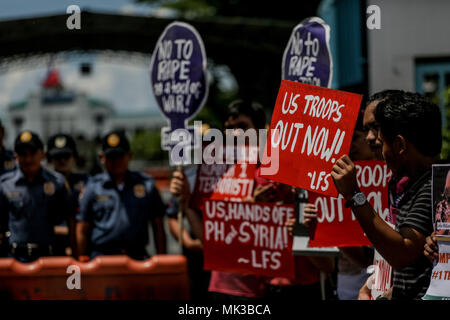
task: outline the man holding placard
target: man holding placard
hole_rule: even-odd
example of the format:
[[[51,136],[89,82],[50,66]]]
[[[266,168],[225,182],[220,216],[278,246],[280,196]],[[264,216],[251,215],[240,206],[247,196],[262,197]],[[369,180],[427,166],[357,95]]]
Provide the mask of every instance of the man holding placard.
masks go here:
[[[430,280],[431,264],[422,254],[426,236],[430,235],[433,230],[431,211],[431,166],[438,158],[442,147],[441,116],[439,108],[429,100],[418,94],[410,93],[405,93],[398,96],[388,98],[378,103],[375,112],[375,118],[379,126],[378,136],[382,143],[382,149],[383,155],[389,167],[393,172],[394,178],[391,184],[396,182],[396,177],[409,177],[403,197],[391,199],[398,211],[395,230],[379,217],[368,203],[364,194],[360,192],[356,180],[355,166],[347,155],[342,156],[335,164],[331,173],[337,190],[342,194],[351,208],[361,226],[377,251],[381,254],[394,269],[392,299],[419,299],[424,295]]]

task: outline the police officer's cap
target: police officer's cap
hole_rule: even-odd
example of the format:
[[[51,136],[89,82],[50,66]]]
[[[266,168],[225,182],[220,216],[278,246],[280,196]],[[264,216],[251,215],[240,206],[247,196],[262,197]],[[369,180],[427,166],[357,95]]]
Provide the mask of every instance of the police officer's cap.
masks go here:
[[[15,152],[19,153],[26,149],[30,149],[35,150],[42,149],[43,151],[44,146],[42,141],[39,136],[35,133],[31,131],[27,130],[23,131],[16,137],[14,147]]]
[[[102,149],[105,155],[125,155],[130,149],[129,142],[123,131],[112,131],[102,138]]]
[[[70,135],[64,134],[56,134],[49,138],[47,145],[47,155],[51,158],[60,155],[71,155],[77,158],[77,151],[76,144],[74,140]]]

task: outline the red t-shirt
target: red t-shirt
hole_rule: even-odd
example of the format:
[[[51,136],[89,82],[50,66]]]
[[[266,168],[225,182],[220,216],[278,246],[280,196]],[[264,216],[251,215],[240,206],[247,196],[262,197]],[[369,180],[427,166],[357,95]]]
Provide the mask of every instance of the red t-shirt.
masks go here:
[[[264,297],[270,278],[248,274],[242,274],[226,272],[212,271],[208,290],[211,292],[216,292],[238,296],[241,296],[251,298],[260,298]],[[255,173],[255,188],[259,183],[258,179],[259,175],[259,167]]]
[[[294,256],[295,262],[295,278],[294,280],[286,278],[276,277],[278,278],[273,278],[270,282],[271,285],[281,286],[300,285],[308,285],[320,282],[320,272],[311,262],[306,256]]]
[[[216,292],[251,298],[260,298],[264,297],[269,279],[269,278],[261,276],[246,274],[231,273],[227,272],[212,271],[208,290],[211,292]]]

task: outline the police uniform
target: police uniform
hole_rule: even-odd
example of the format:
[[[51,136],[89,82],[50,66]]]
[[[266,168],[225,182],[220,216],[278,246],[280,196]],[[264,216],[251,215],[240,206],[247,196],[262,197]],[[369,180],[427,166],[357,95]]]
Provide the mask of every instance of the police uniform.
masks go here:
[[[54,244],[54,226],[62,222],[69,214],[73,214],[74,209],[67,183],[63,176],[55,172],[42,168],[32,182],[27,180],[20,168],[16,168],[15,170],[5,174],[0,179],[0,228],[4,231],[9,229],[9,255],[23,262],[33,261],[41,256],[53,255],[52,248]],[[17,137],[15,145],[16,153],[21,148],[43,149],[43,145],[38,136],[26,130]]]
[[[78,158],[78,152],[75,141],[70,135],[59,133],[61,134],[56,134],[50,137],[47,143],[47,158],[49,162],[58,157],[63,156]],[[79,211],[79,206],[78,202],[80,193],[82,192],[88,179],[88,175],[84,174],[71,172],[66,178],[70,188],[74,205]],[[70,246],[69,235],[56,235],[56,244],[54,250],[56,255],[65,255],[65,249]],[[66,221],[60,225],[63,226],[67,226]]]
[[[108,172],[100,173],[89,179],[84,192],[80,198],[80,210],[75,220],[89,222],[91,226],[89,246],[91,259],[99,255],[105,255],[126,254],[136,260],[143,260],[149,257],[145,247],[149,241],[148,228],[149,219],[163,215],[165,208],[152,178],[144,174],[137,172],[127,171],[123,185],[119,187],[112,179]],[[123,134],[113,133],[104,138],[103,147],[104,152],[119,150],[126,152],[130,149],[128,142]]]
[[[64,134],[57,134],[49,138],[47,145],[47,155],[49,162],[55,157],[66,154],[70,156],[78,157],[78,153],[75,141],[70,135]],[[79,196],[82,190],[83,190],[88,179],[88,175],[86,174],[75,173],[71,172],[67,179],[69,185],[75,202],[78,202]]]
[[[16,165],[14,156],[12,151],[5,149],[2,145],[1,147],[2,141],[0,141],[0,175],[1,175],[6,172],[14,170]],[[4,128],[1,119],[0,120],[0,132],[1,130],[0,138],[3,139],[4,132]]]
[[[12,151],[3,148],[0,152],[0,176],[7,172],[9,172],[15,169],[16,168],[14,156]],[[8,243],[7,238],[6,231],[2,232],[0,229],[0,257],[2,257],[7,256],[8,252]]]
[[[6,172],[14,170],[16,168],[16,164],[14,156],[12,151],[3,148],[1,152],[0,153],[0,175],[1,175]]]

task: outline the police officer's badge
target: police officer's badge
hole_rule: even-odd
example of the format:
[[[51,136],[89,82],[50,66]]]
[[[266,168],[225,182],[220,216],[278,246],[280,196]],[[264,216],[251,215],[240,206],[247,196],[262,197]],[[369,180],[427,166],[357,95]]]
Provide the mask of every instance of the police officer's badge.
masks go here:
[[[20,140],[22,143],[26,143],[28,142],[32,139],[32,135],[31,132],[27,131],[24,131],[20,136]]]
[[[55,140],[55,146],[58,148],[62,148],[66,146],[67,140],[66,142],[66,137],[62,136],[61,137],[57,137]]]
[[[146,193],[146,191],[144,185],[140,184],[138,184],[134,186],[134,194],[137,198],[141,198],[145,197]]]
[[[8,160],[4,162],[4,167],[6,170],[10,170],[14,168],[15,164],[15,161],[13,160]]]
[[[43,186],[44,192],[45,194],[50,196],[54,194],[55,192],[55,185],[50,181],[46,181]]]
[[[112,133],[114,134],[109,135],[107,139],[107,144],[111,147],[117,147],[119,145],[120,141],[120,137],[116,134]]]

